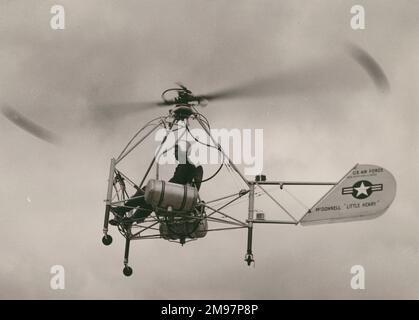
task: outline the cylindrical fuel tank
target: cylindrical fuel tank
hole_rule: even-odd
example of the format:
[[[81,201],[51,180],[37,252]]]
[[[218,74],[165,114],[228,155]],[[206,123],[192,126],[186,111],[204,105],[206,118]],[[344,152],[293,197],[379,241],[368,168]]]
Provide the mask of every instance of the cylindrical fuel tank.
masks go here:
[[[198,197],[198,192],[196,188],[192,186],[187,185],[183,185],[166,182],[161,180],[156,180],[152,179],[148,181],[145,192],[145,201],[149,204],[155,207],[166,209],[170,207],[175,210],[182,211],[190,211],[194,210]]]
[[[208,228],[208,224],[207,219],[203,219],[198,221],[196,220],[185,221],[167,222],[161,222],[159,227],[161,236],[167,240],[177,240],[181,238],[192,238],[190,239],[202,238],[206,236]]]

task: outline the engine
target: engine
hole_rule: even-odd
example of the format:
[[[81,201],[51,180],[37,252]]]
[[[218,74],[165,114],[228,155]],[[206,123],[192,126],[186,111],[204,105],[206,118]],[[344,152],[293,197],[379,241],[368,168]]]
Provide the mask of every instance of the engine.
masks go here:
[[[208,223],[206,217],[201,219],[194,219],[177,221],[169,222],[161,222],[159,230],[162,237],[167,240],[177,240],[187,238],[195,239],[198,238],[202,238],[206,236],[208,228]]]

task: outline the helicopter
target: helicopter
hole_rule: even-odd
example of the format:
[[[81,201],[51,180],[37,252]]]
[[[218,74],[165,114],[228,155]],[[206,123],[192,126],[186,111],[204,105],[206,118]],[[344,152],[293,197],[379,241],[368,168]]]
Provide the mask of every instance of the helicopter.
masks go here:
[[[374,165],[357,164],[352,168],[337,182],[295,181],[268,180],[265,174],[256,175],[253,179],[248,179],[238,168],[211,133],[209,121],[197,108],[201,105],[205,105],[213,96],[194,95],[186,86],[178,83],[178,87],[165,90],[162,94],[162,101],[158,105],[173,106],[168,115],[159,117],[149,122],[138,131],[118,156],[111,159],[105,210],[102,243],[107,246],[113,242],[112,237],[109,233],[109,224],[115,226],[125,239],[124,262],[123,274],[130,277],[134,270],[128,265],[131,240],[162,239],[183,244],[205,237],[210,231],[224,231],[238,229],[247,229],[247,247],[244,260],[250,266],[254,261],[252,246],[253,242],[253,230],[256,224],[308,225],[351,221],[376,218],[384,213],[395,198],[396,182],[392,174],[384,168]],[[194,185],[182,185],[169,182],[160,178],[158,158],[169,134],[182,128],[186,132],[192,134],[189,128],[191,122],[197,123],[205,132],[212,144],[206,146],[214,148],[221,154],[224,160],[220,166],[226,166],[243,181],[246,187],[216,199],[204,201]],[[273,185],[279,186],[282,190],[286,186],[330,186],[330,190],[305,213],[300,219],[296,219],[265,187]],[[135,183],[133,178],[128,176],[119,166],[134,149],[138,147],[159,128],[164,128],[166,133],[144,174],[139,184]],[[144,208],[138,207],[127,207],[130,211],[121,219],[116,213],[115,208],[126,206],[127,200],[132,199],[127,191],[128,186],[135,191],[143,188],[144,194],[140,195],[152,209],[151,215],[144,219],[137,219],[133,213]],[[255,210],[255,196],[257,190],[267,195],[290,217],[285,220],[266,220],[264,214]],[[247,196],[248,211],[247,220],[241,220],[225,210],[231,205]],[[177,94],[175,98],[169,99],[165,96],[170,92]],[[150,177],[154,167],[156,176]],[[205,144],[197,138],[193,137],[198,143]],[[116,219],[110,220],[111,213]],[[220,172],[217,170],[211,178]]]
[[[182,244],[206,237],[209,232],[242,229],[247,231],[247,247],[244,260],[249,266],[254,262],[253,249],[253,231],[256,224],[271,224],[308,225],[351,221],[376,218],[384,213],[394,200],[396,192],[396,182],[392,174],[384,168],[375,165],[357,164],[352,168],[338,181],[326,182],[268,180],[266,175],[261,173],[250,179],[243,174],[212,135],[209,121],[198,109],[215,100],[233,98],[239,96],[249,97],[264,95],[268,92],[278,94],[278,86],[284,92],[298,92],[307,88],[299,82],[304,82],[304,73],[290,79],[289,74],[244,83],[208,94],[196,95],[182,84],[164,91],[160,102],[130,103],[104,106],[96,111],[107,117],[112,118],[116,115],[122,115],[140,110],[139,108],[171,107],[168,113],[151,120],[138,130],[119,155],[111,159],[105,203],[102,244],[109,246],[113,240],[109,232],[110,226],[115,227],[124,238],[125,242],[123,275],[131,276],[133,271],[129,264],[130,243],[134,240],[161,239]],[[174,184],[160,178],[158,155],[170,150],[162,150],[170,133],[182,129],[190,134],[189,125],[193,122],[202,128],[212,144],[204,143],[195,137],[195,141],[215,150],[222,155],[223,160],[216,172],[201,182],[208,181],[220,173],[220,168],[225,167],[243,182],[244,187],[216,199],[201,199],[200,193],[195,186]],[[269,191],[266,186],[278,186],[281,190],[289,186],[325,186],[331,188],[299,219],[295,218]],[[166,133],[139,183],[125,172],[121,166],[135,149],[139,148],[157,129],[163,129]],[[4,117],[30,134],[48,143],[61,144],[61,136],[37,123],[13,107],[3,106],[1,111]],[[363,49],[355,45],[346,46],[351,56],[366,72],[380,92],[389,92],[390,86],[387,77],[378,63]],[[290,218],[286,220],[267,220],[263,214],[255,209],[255,196],[261,193],[266,194]],[[116,214],[116,207],[126,207],[126,202],[132,198],[132,193],[144,189],[143,199],[153,211],[146,219],[137,219],[134,213],[143,208],[129,207],[126,215],[121,220]],[[248,202],[247,219],[239,219],[226,210],[233,204],[244,200]],[[333,82],[345,90],[348,84]],[[154,177],[150,177],[154,168]]]

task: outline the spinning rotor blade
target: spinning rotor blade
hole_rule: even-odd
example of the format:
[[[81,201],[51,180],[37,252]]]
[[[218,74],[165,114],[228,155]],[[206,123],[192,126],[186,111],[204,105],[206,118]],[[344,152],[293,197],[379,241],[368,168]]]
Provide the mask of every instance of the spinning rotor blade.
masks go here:
[[[388,80],[382,68],[374,59],[370,54],[361,48],[353,44],[349,44],[348,47],[351,55],[360,65],[368,74],[375,84],[377,88],[384,92],[388,92],[390,89],[390,85]]]
[[[257,97],[275,95],[282,95],[301,94],[313,92],[318,92],[344,90],[358,90],[363,89],[364,85],[361,79],[357,78],[355,74],[351,73],[351,69],[344,71],[344,68],[339,68],[339,64],[345,63],[343,60],[332,60],[334,59],[316,63],[294,70],[289,70],[286,72],[261,79],[247,82],[240,85],[198,96],[197,98],[204,98],[210,101],[221,99],[229,99],[239,97]],[[364,68],[379,90],[383,92],[387,92],[390,86],[386,76],[383,70],[377,62],[364,50],[354,45],[349,45],[347,48],[351,57]]]
[[[250,81],[239,86],[226,89],[198,96],[198,98],[204,98],[210,101],[225,99],[242,98],[262,97],[291,95],[334,90],[342,88],[342,83],[336,82],[333,81],[333,77],[330,78],[330,83],[327,83],[327,75],[321,70],[310,67],[305,72],[291,71],[253,81]],[[348,88],[349,83],[346,83],[343,88]]]
[[[209,101],[237,98],[261,97],[298,95],[334,92],[355,92],[366,89],[366,84],[359,72],[354,71],[354,68],[348,62],[347,57],[342,55],[332,58],[328,58],[302,66],[297,67],[265,78],[252,80],[238,85],[201,95],[194,95],[189,91],[191,98],[202,105]],[[372,80],[377,88],[382,92],[387,92],[390,87],[388,80],[383,70],[377,62],[363,49],[353,44],[348,44],[346,49],[350,57],[362,67]],[[96,106],[93,113],[97,119],[110,119],[131,114],[135,112],[149,109],[159,106],[170,106],[176,104],[175,98],[160,102],[131,103],[111,104],[100,106]],[[180,89],[188,90],[182,83],[176,82]],[[165,92],[172,90],[168,88]]]
[[[124,103],[116,103],[100,105],[96,105],[92,106],[92,117],[98,120],[108,119],[111,120],[117,117],[122,117],[138,112],[154,108],[160,106],[164,106],[171,105],[164,102],[126,102]]]
[[[47,142],[54,144],[58,144],[60,140],[58,136],[25,117],[16,110],[12,108],[8,107],[2,107],[2,114],[9,120],[22,129],[35,136]]]

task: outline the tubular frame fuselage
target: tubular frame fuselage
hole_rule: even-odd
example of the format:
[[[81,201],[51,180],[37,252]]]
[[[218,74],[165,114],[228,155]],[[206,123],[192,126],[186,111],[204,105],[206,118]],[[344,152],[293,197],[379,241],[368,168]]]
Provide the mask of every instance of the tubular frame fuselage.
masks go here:
[[[108,236],[110,214],[113,206],[123,205],[128,196],[124,186],[118,185],[117,176],[122,178],[136,189],[141,188],[149,175],[154,165],[156,165],[156,178],[159,174],[157,158],[169,134],[178,128],[179,122],[184,122],[187,127],[190,119],[195,120],[206,133],[213,144],[223,156],[225,162],[240,178],[247,187],[236,193],[206,202],[199,200],[197,205],[205,208],[205,215],[192,217],[191,219],[206,219],[210,222],[225,225],[221,227],[210,228],[206,231],[217,231],[239,229],[247,229],[247,247],[245,261],[250,265],[253,261],[252,245],[254,224],[277,224],[296,225],[300,222],[279,203],[264,187],[269,185],[285,186],[289,185],[298,186],[334,186],[338,182],[314,182],[280,181],[248,180],[212,135],[205,122],[193,106],[188,106],[192,109],[189,114],[181,116],[173,112],[167,117],[158,118],[158,123],[150,124],[150,122],[139,131],[124,149],[118,157],[111,159],[108,182],[103,230],[104,236]],[[118,164],[156,130],[163,127],[168,131],[159,146],[138,186],[118,168]],[[133,223],[125,225],[118,225],[119,230],[126,240],[124,263],[127,267],[130,240],[162,238],[158,228],[160,222],[168,217],[160,214],[154,214],[141,223]],[[258,188],[269,197],[289,216],[289,220],[273,220],[255,219],[255,188]],[[246,220],[240,220],[221,210],[248,194],[248,212]],[[152,128],[143,136],[135,141],[136,136],[150,126]],[[227,203],[223,202],[231,198]]]

